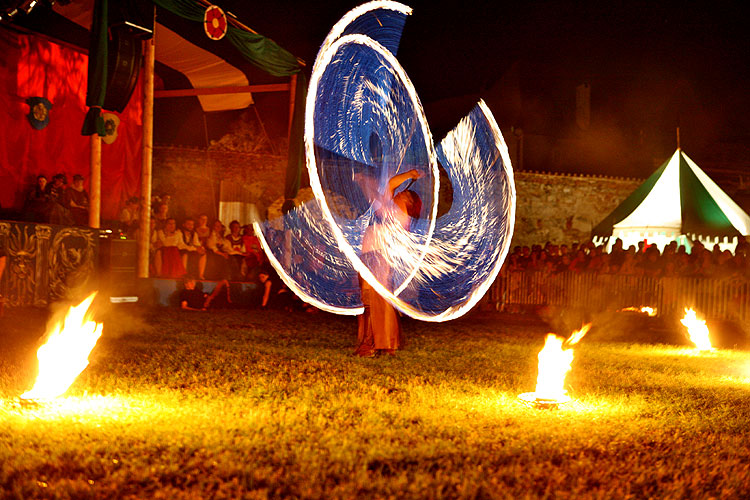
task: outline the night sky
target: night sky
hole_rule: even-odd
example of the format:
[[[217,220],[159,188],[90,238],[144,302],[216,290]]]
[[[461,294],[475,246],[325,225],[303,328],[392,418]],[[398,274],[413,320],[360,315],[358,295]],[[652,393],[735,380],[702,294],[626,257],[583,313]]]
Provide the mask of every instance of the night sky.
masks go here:
[[[750,52],[744,12],[739,2],[684,2],[600,1],[492,2],[434,2],[420,0],[407,3],[415,10],[406,23],[398,56],[419,93],[436,140],[444,136],[481,96],[487,100],[502,129],[522,128],[525,133],[562,137],[576,135],[571,123],[575,109],[575,86],[584,82],[591,85],[591,128],[581,149],[582,167],[552,163],[548,169],[637,176],[648,175],[654,163],[669,156],[676,146],[675,129],[680,126],[683,147],[699,164],[731,169],[726,144],[746,144],[750,134],[750,107],[746,83],[750,75]],[[217,3],[237,16],[246,24],[306,61],[308,75],[321,42],[335,22],[359,1],[318,2],[225,0]],[[496,82],[516,64],[525,108],[520,115],[510,115],[492,103],[503,99]],[[258,96],[259,109],[271,130],[285,131],[285,113],[275,114],[274,107],[283,108],[283,97]],[[221,118],[213,117],[212,136],[219,132]],[[544,156],[534,167],[547,169]]]

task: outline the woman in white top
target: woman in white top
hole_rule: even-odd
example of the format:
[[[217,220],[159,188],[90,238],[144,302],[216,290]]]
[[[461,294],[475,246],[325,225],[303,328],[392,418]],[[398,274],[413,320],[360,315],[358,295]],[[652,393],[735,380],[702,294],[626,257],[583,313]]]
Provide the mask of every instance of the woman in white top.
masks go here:
[[[181,256],[180,251],[186,248],[181,231],[177,231],[175,218],[166,218],[164,229],[156,231],[156,244],[157,248],[155,257],[155,261],[157,276],[165,278],[180,278],[184,276],[185,270]]]

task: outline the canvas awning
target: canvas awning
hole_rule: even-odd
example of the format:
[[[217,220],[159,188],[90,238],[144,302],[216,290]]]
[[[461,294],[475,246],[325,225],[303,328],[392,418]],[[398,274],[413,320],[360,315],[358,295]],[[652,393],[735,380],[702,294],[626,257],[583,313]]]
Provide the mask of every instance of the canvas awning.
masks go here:
[[[719,242],[726,244],[739,238],[750,235],[750,216],[743,210],[693,161],[680,148],[591,232],[596,242],[602,242],[611,237],[637,241],[645,239],[663,244],[681,237],[700,240],[711,246]]]
[[[250,85],[248,79],[244,72],[218,56],[196,45],[161,23],[157,22],[154,27],[156,40],[156,60],[168,67],[184,75],[194,89],[214,89],[220,87],[241,87]],[[246,108],[253,103],[252,92],[233,92],[231,93],[197,96],[204,111],[220,111]],[[88,30],[91,25],[94,0],[81,0],[64,5],[56,3],[53,8],[59,14]]]

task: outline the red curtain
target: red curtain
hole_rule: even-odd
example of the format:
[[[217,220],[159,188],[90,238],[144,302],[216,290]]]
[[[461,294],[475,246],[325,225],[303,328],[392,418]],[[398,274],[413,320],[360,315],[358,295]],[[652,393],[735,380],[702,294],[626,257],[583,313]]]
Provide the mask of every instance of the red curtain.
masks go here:
[[[26,195],[34,184],[37,175],[44,174],[50,179],[56,173],[66,173],[69,184],[74,173],[84,175],[87,189],[90,172],[89,159],[89,137],[80,135],[86,110],[85,101],[88,58],[85,54],[34,35],[17,34],[0,28],[0,116],[0,207],[22,209]],[[103,221],[116,219],[119,211],[127,198],[139,195],[140,189],[142,126],[142,86],[140,78],[128,105],[122,113],[115,113],[120,119],[116,140],[111,144],[102,143],[102,191],[101,216]],[[52,103],[49,124],[41,130],[34,129],[27,118],[30,109],[26,99],[32,97],[44,97]]]

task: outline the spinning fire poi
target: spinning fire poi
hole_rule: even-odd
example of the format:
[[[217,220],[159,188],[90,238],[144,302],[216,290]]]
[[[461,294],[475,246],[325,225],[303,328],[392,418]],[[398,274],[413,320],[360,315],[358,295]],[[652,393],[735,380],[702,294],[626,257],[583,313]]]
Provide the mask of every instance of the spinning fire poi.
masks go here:
[[[467,313],[491,286],[507,254],[513,230],[515,203],[515,190],[509,154],[498,125],[483,100],[436,146],[415,88],[395,56],[410,7],[393,1],[373,1],[350,10],[332,29],[320,49],[312,71],[305,109],[305,155],[313,198],[295,207],[278,219],[255,223],[255,230],[273,267],[291,290],[303,300],[323,310],[339,314],[359,315],[363,312],[360,278],[396,309],[413,318],[430,321],[446,321]],[[395,199],[405,190],[413,190],[422,202],[422,216],[411,219],[407,230],[383,209],[383,200]],[[388,266],[389,273],[380,273],[366,256],[365,236],[373,225],[378,227],[378,262]],[[438,214],[440,179],[438,164],[443,166],[452,187],[452,204],[446,213]],[[414,169],[424,175],[387,196],[389,181]]]
[[[572,401],[565,388],[565,379],[567,374],[571,369],[571,364],[574,358],[572,347],[584,337],[591,327],[590,323],[573,333],[567,340],[553,333],[548,333],[545,340],[545,345],[538,355],[538,374],[535,392],[519,394],[519,399],[534,407],[543,408],[551,408]]]
[[[90,307],[95,297],[97,292],[94,292],[76,306],[71,306],[63,319],[56,322],[50,330],[46,342],[37,350],[37,356],[39,363],[39,372],[33,388],[20,396],[23,400],[49,400],[64,394],[77,377],[89,364],[88,357],[101,335],[103,325],[92,320],[93,313]]]

